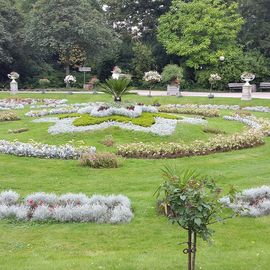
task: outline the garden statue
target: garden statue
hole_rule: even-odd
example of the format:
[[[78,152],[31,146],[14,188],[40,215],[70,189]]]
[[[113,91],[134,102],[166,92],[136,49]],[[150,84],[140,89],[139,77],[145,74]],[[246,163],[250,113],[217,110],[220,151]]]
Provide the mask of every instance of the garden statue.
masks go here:
[[[242,91],[242,100],[248,101],[252,99],[252,94],[251,96],[252,90],[252,86],[249,82],[254,80],[255,79],[255,75],[251,73],[247,72],[245,72],[241,75],[241,79],[246,82],[245,83],[243,86]]]
[[[10,78],[12,81],[10,83],[10,90],[12,94],[16,94],[18,91],[18,83],[15,81],[20,77],[18,73],[13,71],[12,73],[11,71],[11,73],[7,75],[9,79]]]
[[[71,87],[69,86],[73,83],[76,83],[76,77],[72,75],[67,75],[64,79],[65,84],[66,82],[66,87]]]
[[[122,70],[121,72],[121,69],[117,66],[115,66],[111,72],[112,72],[112,78],[118,80],[120,78]]]

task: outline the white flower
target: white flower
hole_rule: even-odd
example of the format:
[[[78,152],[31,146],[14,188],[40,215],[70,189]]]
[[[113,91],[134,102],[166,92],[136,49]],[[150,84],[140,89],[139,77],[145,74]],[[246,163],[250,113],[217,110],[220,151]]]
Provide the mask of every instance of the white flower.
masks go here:
[[[146,72],[143,78],[146,82],[157,83],[155,82],[160,82],[162,78],[160,74],[156,71],[148,71],[150,72]]]
[[[210,83],[213,83],[221,80],[222,79],[220,75],[216,73],[217,74],[211,74],[209,80]]]

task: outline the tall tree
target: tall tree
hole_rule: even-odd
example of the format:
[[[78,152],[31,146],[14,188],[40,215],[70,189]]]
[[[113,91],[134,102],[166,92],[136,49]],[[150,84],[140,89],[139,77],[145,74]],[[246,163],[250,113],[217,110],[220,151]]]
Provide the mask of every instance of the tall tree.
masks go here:
[[[187,58],[186,62],[188,66],[197,69],[204,65],[216,65],[221,55],[225,55],[238,47],[237,44],[237,37],[245,20],[237,13],[238,7],[236,3],[226,4],[221,0],[195,0],[187,2],[182,0],[173,0],[172,5],[168,13],[162,16],[159,21],[158,36],[159,40],[164,46],[169,54],[175,54],[179,56],[183,56]]]
[[[106,6],[106,13],[109,19],[114,25],[118,31],[126,34],[130,34],[134,36],[143,36],[143,38],[148,38],[154,35],[156,30],[158,18],[167,11],[170,5],[171,0],[139,0],[135,1],[131,0],[104,0],[102,1]]]
[[[38,0],[33,7],[29,15],[28,30],[28,40],[34,47],[39,48],[41,52],[45,55],[55,56],[65,67],[67,75],[71,66],[75,66],[83,64],[87,59],[91,61],[97,61],[102,58],[104,54],[112,54],[117,52],[119,43],[120,42],[112,28],[107,24],[101,11],[98,6],[96,1],[86,0]]]
[[[245,18],[246,22],[244,26],[241,34],[244,44],[247,49],[258,49],[268,57],[270,57],[270,15],[269,17],[270,11],[270,0],[240,0],[240,9],[244,18]]]

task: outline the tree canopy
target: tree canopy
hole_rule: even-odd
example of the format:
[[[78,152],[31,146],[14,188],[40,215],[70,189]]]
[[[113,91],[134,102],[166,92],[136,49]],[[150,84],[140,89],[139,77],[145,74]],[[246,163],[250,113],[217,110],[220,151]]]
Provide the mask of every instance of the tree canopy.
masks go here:
[[[165,47],[169,54],[176,54],[187,58],[187,66],[197,69],[203,65],[207,65],[216,64],[220,56],[230,52],[237,47],[237,37],[240,31],[244,21],[237,11],[238,5],[234,3],[228,5],[219,0],[196,0],[188,2],[176,0],[173,0],[169,12],[162,16],[159,21],[158,37],[160,41]]]

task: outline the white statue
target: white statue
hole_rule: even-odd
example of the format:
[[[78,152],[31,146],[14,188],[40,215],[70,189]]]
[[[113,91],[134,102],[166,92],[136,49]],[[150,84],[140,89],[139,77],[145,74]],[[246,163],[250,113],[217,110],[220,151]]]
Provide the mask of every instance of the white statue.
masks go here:
[[[11,73],[7,75],[9,79],[10,78],[12,81],[10,83],[10,89],[12,94],[16,94],[18,91],[18,83],[15,81],[21,76],[16,72],[11,72]]]

